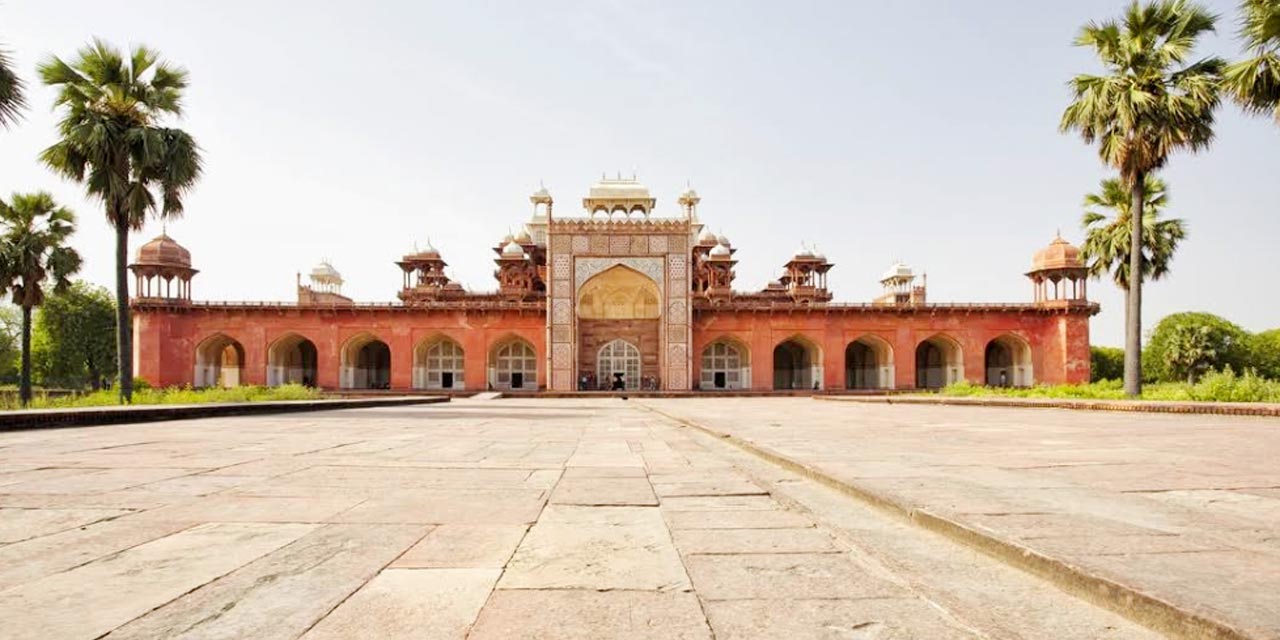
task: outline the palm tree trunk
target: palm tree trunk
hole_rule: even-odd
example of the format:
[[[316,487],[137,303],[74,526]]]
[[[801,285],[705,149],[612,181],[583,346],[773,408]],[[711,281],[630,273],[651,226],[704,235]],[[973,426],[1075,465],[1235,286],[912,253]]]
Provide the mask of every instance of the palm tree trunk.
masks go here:
[[[132,342],[129,303],[129,290],[127,272],[129,227],[116,217],[111,218],[116,221],[116,296],[118,371],[118,381],[120,398],[123,403],[131,403],[133,386],[132,373]]]
[[[1129,289],[1127,298],[1124,385],[1126,395],[1137,398],[1141,393],[1142,382],[1141,361],[1141,310],[1143,273],[1142,268],[1142,254],[1144,206],[1145,202],[1145,172],[1135,172],[1131,189],[1131,235],[1129,279]]]
[[[23,407],[28,406],[32,398],[31,375],[31,308],[23,305],[22,310],[21,349],[20,382],[20,400]]]

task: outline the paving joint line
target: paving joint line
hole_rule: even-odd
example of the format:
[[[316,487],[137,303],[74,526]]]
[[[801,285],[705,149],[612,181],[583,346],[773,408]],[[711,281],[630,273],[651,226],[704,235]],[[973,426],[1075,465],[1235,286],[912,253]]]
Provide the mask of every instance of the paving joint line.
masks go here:
[[[730,444],[777,466],[819,483],[927,530],[932,531],[1044,580],[1072,595],[1113,612],[1158,632],[1188,640],[1261,640],[1232,625],[1180,607],[1136,588],[1128,586],[992,534],[982,532],[960,522],[844,480],[750,441],[637,401],[639,406],[683,426],[695,429]]]

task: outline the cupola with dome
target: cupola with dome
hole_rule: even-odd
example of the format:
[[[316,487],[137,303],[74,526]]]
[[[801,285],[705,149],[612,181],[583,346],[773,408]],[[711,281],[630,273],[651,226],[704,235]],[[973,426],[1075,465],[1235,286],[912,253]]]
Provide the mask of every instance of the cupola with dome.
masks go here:
[[[1087,290],[1088,270],[1082,258],[1080,249],[1062,238],[1059,232],[1047,247],[1036,252],[1033,257],[1031,270],[1025,274],[1033,281],[1035,303],[1040,306],[1087,305]]]
[[[140,246],[136,252],[134,261],[128,266],[135,277],[135,296],[140,299],[161,300],[173,303],[189,303],[191,299],[191,279],[198,271],[192,267],[192,261],[190,252],[166,234],[162,232],[159,236]]]

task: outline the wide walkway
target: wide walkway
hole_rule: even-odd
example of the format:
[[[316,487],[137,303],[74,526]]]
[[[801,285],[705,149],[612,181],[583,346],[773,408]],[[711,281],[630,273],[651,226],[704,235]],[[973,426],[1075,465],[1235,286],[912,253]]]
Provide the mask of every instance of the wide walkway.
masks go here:
[[[780,398],[739,400],[730,405],[714,400],[645,400],[646,404],[718,431],[734,435],[856,486],[908,505],[929,510],[1215,620],[1224,621],[1254,637],[1280,638],[1280,419],[1271,418],[877,404]]]
[[[987,557],[895,519],[642,408],[634,400],[471,400],[426,407],[385,408],[0,434],[0,637],[9,638],[789,638],[1152,638],[1155,634]],[[856,411],[803,399],[653,402],[798,444],[806,433],[827,443],[805,452],[849,449],[847,461],[899,476],[915,454],[943,468],[948,457],[990,486],[1019,477],[998,471],[1002,464],[1031,464],[1062,439],[1062,451],[1072,450],[1071,438],[1057,433],[1018,434],[1009,423],[972,425],[921,414],[950,435],[917,440],[934,454],[894,452],[885,416]],[[973,463],[973,446],[1003,432],[1005,446],[987,468]],[[915,481],[946,491],[949,476],[923,475]],[[1254,513],[1237,503],[1223,503],[1234,519]],[[1259,549],[1274,545],[1274,529],[1255,538]],[[1200,505],[1187,511],[1218,514],[1219,507]],[[836,422],[865,438],[841,436]],[[1024,526],[1051,526],[1049,515]],[[1204,455],[1214,440],[1192,447]]]

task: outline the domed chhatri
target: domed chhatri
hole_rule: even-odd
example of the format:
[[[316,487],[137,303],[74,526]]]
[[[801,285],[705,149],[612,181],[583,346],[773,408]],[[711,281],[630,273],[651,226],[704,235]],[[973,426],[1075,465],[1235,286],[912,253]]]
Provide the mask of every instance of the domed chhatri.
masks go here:
[[[339,271],[327,260],[322,260],[317,266],[312,269],[309,275],[313,283],[328,285],[342,285],[344,281]]]
[[[1069,243],[1058,234],[1049,245],[1034,254],[1032,269],[1026,274],[1034,283],[1034,299],[1038,305],[1054,306],[1064,304],[1087,305],[1087,285],[1088,271],[1081,256],[1080,249]]]
[[[710,256],[715,259],[726,259],[732,256],[732,252],[728,245],[723,243],[719,243],[710,250]]]
[[[1036,252],[1033,259],[1033,270],[1072,268],[1080,268],[1084,266],[1080,253],[1081,250],[1064,239],[1058,234],[1048,246]]]
[[[503,258],[510,258],[514,257],[522,259],[525,253],[523,248],[515,240],[511,240],[503,247],[502,252]]]
[[[164,233],[139,247],[135,255],[135,264],[140,265],[163,266],[190,268],[192,264],[190,252],[166,234]]]
[[[135,295],[141,299],[153,299],[164,300],[168,303],[190,303],[190,280],[198,271],[192,267],[192,260],[190,252],[166,234],[163,233],[139,247],[135,255],[135,261],[128,266],[135,276]]]
[[[698,237],[697,242],[698,246],[713,246],[718,245],[719,241],[715,233],[705,228]]]

